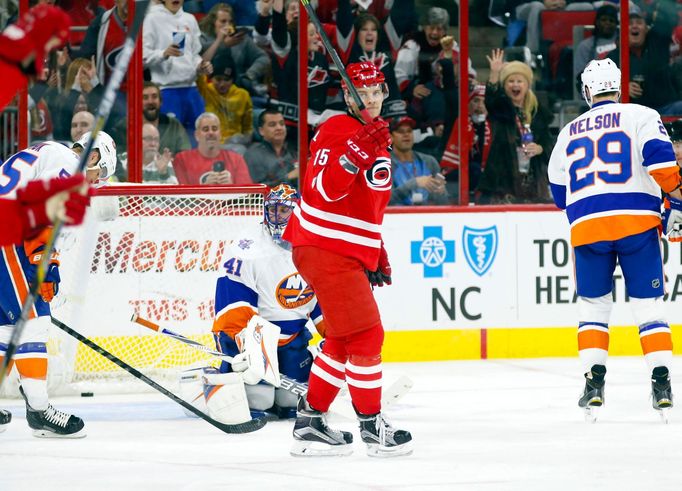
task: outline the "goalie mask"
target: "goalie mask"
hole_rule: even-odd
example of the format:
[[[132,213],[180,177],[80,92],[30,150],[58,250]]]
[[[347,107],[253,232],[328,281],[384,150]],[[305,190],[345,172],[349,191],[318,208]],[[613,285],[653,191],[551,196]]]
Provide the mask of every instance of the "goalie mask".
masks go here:
[[[103,180],[107,179],[115,173],[117,159],[116,154],[116,146],[111,136],[100,130],[92,148],[98,150],[100,157],[99,161],[94,166],[85,170],[99,169],[99,179]],[[91,136],[91,132],[86,132],[79,140],[74,143],[74,147],[78,146],[85,149]]]
[[[617,65],[611,60],[607,58],[602,60],[592,60],[586,67],[581,75],[582,89],[582,95],[590,107],[593,105],[594,96],[605,93],[616,92],[620,93],[621,85],[621,72]]]
[[[273,239],[277,242],[282,241],[281,237],[295,207],[300,199],[299,193],[292,187],[286,184],[280,184],[276,186],[266,195],[264,205],[264,222],[268,229]]]

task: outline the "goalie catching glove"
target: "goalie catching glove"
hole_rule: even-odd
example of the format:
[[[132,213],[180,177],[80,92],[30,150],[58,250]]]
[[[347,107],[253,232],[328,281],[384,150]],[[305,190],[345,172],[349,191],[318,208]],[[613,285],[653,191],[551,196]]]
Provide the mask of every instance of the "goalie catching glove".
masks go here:
[[[372,287],[381,287],[385,285],[391,285],[392,281],[391,274],[391,268],[383,242],[382,241],[381,247],[377,270],[373,271],[365,270]]]
[[[231,364],[233,371],[241,373],[245,384],[256,385],[262,380],[276,387],[280,386],[280,379],[277,352],[280,328],[259,316],[255,315],[248,322],[246,327],[235,336],[235,341],[241,353],[233,357]]]
[[[663,222],[664,229],[667,237],[670,242],[682,242],[682,201],[669,196],[667,197],[670,207],[665,210]]]
[[[379,117],[377,117],[371,122],[363,126],[350,138],[346,141],[347,150],[344,156],[350,163],[361,170],[366,170],[370,168],[376,160],[378,155],[390,145],[392,140],[388,128],[388,123]]]

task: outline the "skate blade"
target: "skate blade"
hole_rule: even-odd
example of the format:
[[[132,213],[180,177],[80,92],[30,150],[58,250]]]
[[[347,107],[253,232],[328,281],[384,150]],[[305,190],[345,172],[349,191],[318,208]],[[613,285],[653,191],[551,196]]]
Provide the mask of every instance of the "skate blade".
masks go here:
[[[661,419],[662,423],[667,425],[668,423],[668,411],[670,411],[670,406],[659,409],[655,409]]]
[[[67,439],[77,439],[86,437],[87,434],[84,428],[74,433],[68,434],[59,434],[49,430],[41,429],[33,429],[33,436],[39,438],[44,438]]]
[[[8,424],[3,424],[5,425],[0,425],[0,433],[4,432],[4,430],[5,432],[8,426]]]
[[[314,442],[298,440],[294,442],[290,451],[290,455],[297,457],[333,457],[340,456],[342,457],[351,455],[353,451],[352,444],[338,445],[331,445],[320,442]]]
[[[413,452],[412,443],[411,441],[401,445],[390,447],[385,447],[378,444],[367,444],[367,455],[371,457],[382,458],[388,458],[411,455]]]
[[[584,414],[585,422],[593,424],[596,423],[600,406],[589,406],[584,408]]]

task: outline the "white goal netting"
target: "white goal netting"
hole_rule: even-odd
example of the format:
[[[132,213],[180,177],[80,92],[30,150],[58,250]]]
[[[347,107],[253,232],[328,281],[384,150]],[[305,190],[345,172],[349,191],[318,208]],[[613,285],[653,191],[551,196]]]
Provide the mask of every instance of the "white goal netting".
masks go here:
[[[65,228],[57,244],[60,254],[61,289],[51,304],[53,316],[143,373],[157,380],[175,381],[181,370],[198,365],[205,365],[216,360],[177,341],[130,322],[133,313],[213,347],[211,332],[215,283],[221,275],[227,247],[245,228],[258,226],[262,219],[265,185],[239,187],[111,186],[97,193],[83,226]],[[51,393],[62,393],[135,391],[146,387],[108,360],[53,326],[48,344]]]

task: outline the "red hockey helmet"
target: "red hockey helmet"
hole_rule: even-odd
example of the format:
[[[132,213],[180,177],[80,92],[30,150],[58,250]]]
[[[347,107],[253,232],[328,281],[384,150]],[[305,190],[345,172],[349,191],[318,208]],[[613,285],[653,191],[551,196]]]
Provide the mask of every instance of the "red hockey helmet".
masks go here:
[[[358,62],[349,64],[346,68],[346,71],[352,83],[356,87],[370,87],[376,85],[381,85],[385,96],[388,96],[388,88],[385,82],[385,77],[383,73],[373,62]],[[342,86],[345,91],[347,88],[345,81],[342,81]]]

